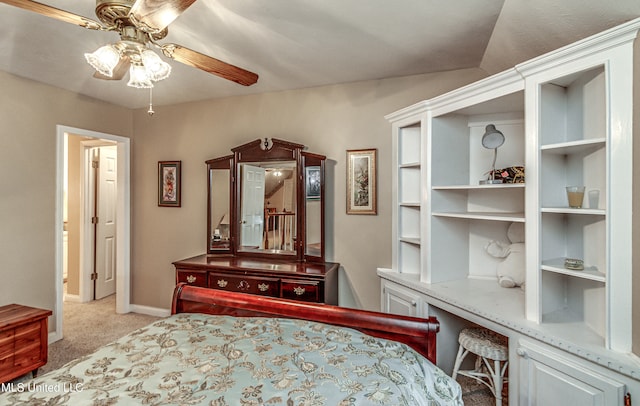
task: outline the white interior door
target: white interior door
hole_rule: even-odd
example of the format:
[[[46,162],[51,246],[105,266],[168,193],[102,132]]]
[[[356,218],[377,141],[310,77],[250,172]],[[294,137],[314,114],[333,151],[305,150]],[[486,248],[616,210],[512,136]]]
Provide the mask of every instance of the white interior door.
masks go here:
[[[116,219],[117,197],[117,153],[116,146],[97,147],[99,157],[96,205],[97,224],[95,234],[96,241],[95,248],[95,299],[99,299],[115,293],[116,287]]]
[[[284,211],[291,212],[295,212],[295,186],[292,179],[284,179],[283,205]]]
[[[250,165],[242,164],[242,196],[241,219],[241,245],[245,247],[259,248],[263,248],[264,210],[265,174],[265,169]]]

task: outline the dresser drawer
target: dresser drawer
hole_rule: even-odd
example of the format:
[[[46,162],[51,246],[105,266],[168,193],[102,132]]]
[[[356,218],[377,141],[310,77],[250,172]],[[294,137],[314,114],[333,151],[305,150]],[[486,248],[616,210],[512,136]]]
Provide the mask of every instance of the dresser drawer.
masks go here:
[[[279,279],[266,277],[258,277],[242,275],[227,274],[209,273],[209,287],[211,288],[237,292],[278,297],[279,293]]]
[[[281,282],[282,291],[281,298],[290,299],[301,301],[316,302],[320,302],[319,293],[319,288],[320,282],[309,281],[289,280],[283,279]]]
[[[207,287],[207,271],[187,270],[177,270],[177,283],[183,282],[187,283],[191,285],[202,287]]]

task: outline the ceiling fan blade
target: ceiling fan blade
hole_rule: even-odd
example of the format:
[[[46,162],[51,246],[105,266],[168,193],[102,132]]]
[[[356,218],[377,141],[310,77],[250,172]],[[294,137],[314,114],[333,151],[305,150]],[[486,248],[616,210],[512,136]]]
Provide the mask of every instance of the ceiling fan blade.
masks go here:
[[[25,10],[34,12],[45,16],[93,30],[101,30],[105,28],[101,24],[94,20],[68,12],[60,9],[30,0],[0,0],[0,2],[14,6]]]
[[[94,78],[105,80],[121,80],[125,75],[128,71],[130,66],[130,60],[128,56],[122,56],[115,68],[113,70],[113,74],[111,77],[104,75],[97,71],[93,74]]]
[[[166,44],[161,46],[163,53],[168,57],[185,64],[202,70],[235,82],[245,86],[249,86],[257,82],[258,78],[257,74],[219,60],[175,44]]]
[[[156,33],[163,30],[197,0],[137,0],[129,12],[129,17],[136,25],[140,30],[150,33]]]

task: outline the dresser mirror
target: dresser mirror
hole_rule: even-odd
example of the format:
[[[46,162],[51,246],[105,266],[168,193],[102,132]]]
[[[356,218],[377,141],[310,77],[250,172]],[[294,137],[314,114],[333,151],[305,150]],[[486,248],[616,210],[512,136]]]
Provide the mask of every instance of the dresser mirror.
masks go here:
[[[233,160],[233,156],[229,156],[207,161],[208,171],[208,226],[207,233],[209,253],[222,253],[231,252],[231,187],[231,167]]]
[[[296,230],[297,218],[297,194],[296,185],[297,165],[295,161],[266,161],[262,162],[238,163],[240,197],[239,212],[239,243],[237,248],[239,252],[274,253],[285,255],[295,255]]]
[[[208,196],[208,253],[302,261],[324,262],[324,156],[303,151],[303,145],[275,139],[260,139],[232,149],[233,155],[207,160],[209,185]]]
[[[302,152],[302,158],[304,173],[304,199],[306,235],[304,249],[304,253],[307,258],[312,260],[316,259],[320,261],[324,261],[324,191],[325,157],[306,152]]]

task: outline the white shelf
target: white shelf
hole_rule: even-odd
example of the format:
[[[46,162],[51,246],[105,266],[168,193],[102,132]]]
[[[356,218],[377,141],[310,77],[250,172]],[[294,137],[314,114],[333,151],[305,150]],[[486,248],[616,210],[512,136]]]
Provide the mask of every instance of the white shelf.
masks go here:
[[[585,215],[589,215],[606,216],[606,210],[602,209],[590,209],[580,208],[558,207],[543,207],[540,212],[547,213],[572,214]]]
[[[421,206],[422,205],[418,202],[399,202],[399,206],[404,207],[414,208],[418,208],[418,210]]]
[[[451,185],[433,186],[432,189],[435,190],[474,190],[507,189],[516,189],[525,188],[525,183],[516,183],[512,184],[503,184],[481,185]]]
[[[542,262],[541,270],[567,275],[573,277],[586,279],[606,283],[606,275],[598,270],[596,267],[586,265],[584,270],[572,270],[564,267],[564,262],[565,258],[553,258],[555,259],[546,260]]]
[[[417,168],[419,169],[421,165],[419,162],[413,162],[409,163],[406,163],[398,165],[399,168]]]
[[[433,212],[431,216],[440,217],[445,217],[465,219],[469,219],[493,221],[521,222],[525,222],[525,216],[523,212],[515,213],[508,213],[486,212]]]
[[[573,153],[582,153],[592,151],[606,146],[606,138],[595,138],[593,139],[589,139],[549,144],[541,146],[541,151],[556,154],[565,155]]]
[[[551,332],[567,341],[580,343],[583,346],[593,346],[597,348],[602,348],[606,344],[603,336],[592,328],[582,320],[581,316],[571,309],[565,308],[544,314],[542,318],[543,325]]]

